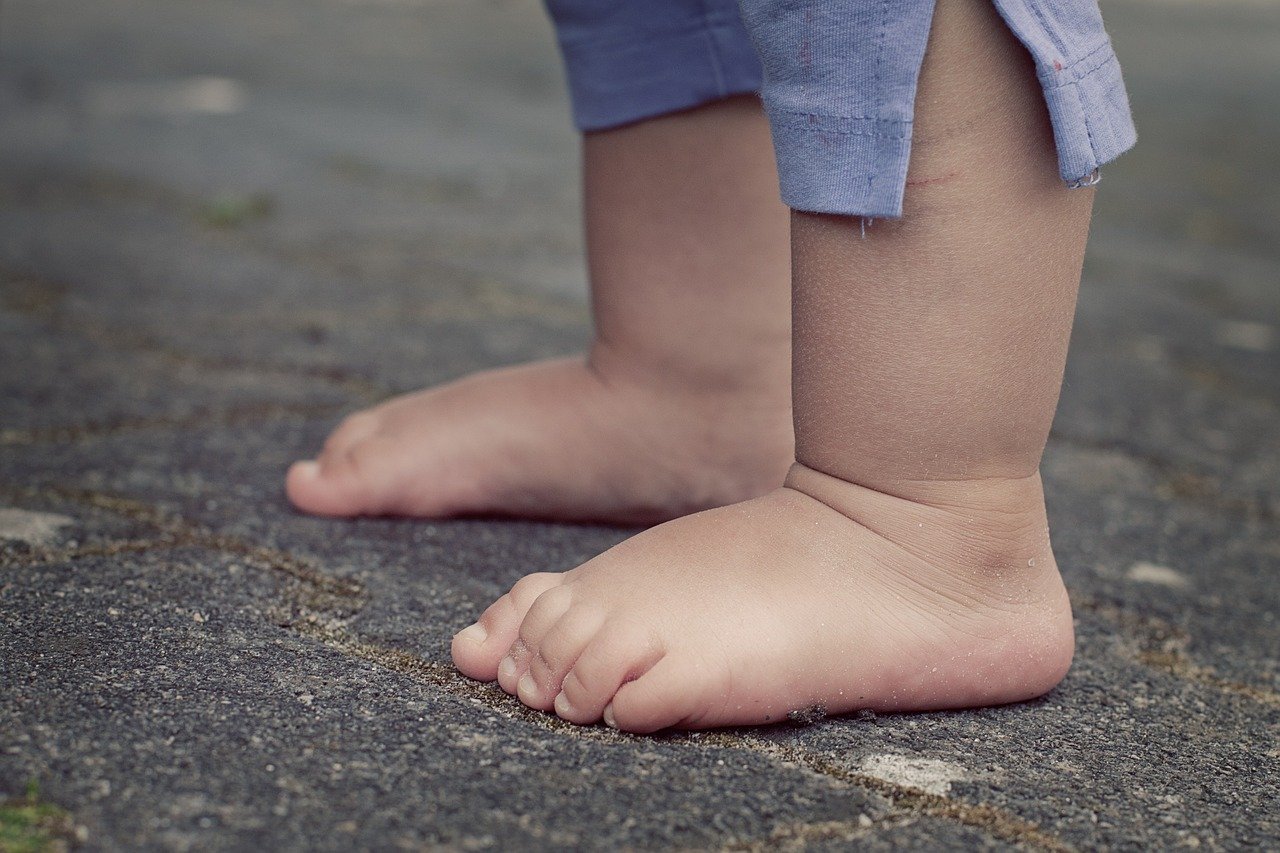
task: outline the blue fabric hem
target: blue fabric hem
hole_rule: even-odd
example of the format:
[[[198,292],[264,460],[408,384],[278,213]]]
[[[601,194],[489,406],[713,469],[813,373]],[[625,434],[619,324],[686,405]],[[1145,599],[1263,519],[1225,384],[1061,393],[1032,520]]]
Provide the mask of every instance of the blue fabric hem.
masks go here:
[[[740,21],[719,21],[708,19],[681,31],[620,45],[615,39],[589,40],[561,40],[561,49],[570,72],[568,80],[575,124],[583,132],[608,129],[709,103],[733,95],[758,92],[762,84],[762,74],[754,50],[742,34]]]
[[[901,217],[910,147],[911,122],[834,116],[768,109],[775,148],[786,156],[778,156],[779,178],[783,202],[792,208],[809,212],[878,217]]]
[[[767,102],[777,157],[783,202],[796,209],[812,212],[883,217],[901,217],[910,151],[911,121],[880,120],[867,116],[845,117],[783,109]],[[1062,180],[1074,186],[1091,186],[1090,178],[1102,166],[1131,148],[1137,139],[1119,63],[1108,41],[1068,65],[1041,67],[1039,76],[1053,129]]]
[[[1134,146],[1137,137],[1119,63],[1110,45],[1106,43],[1082,59],[1061,68],[1042,69],[1040,76],[1058,150],[1060,173],[1063,180],[1074,184],[1088,177],[1101,167]]]

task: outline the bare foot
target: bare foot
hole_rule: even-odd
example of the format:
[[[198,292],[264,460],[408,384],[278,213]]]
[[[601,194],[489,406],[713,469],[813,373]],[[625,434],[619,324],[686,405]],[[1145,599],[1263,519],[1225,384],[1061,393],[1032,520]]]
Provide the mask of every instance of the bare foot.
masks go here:
[[[860,709],[907,711],[983,706],[1029,699],[1047,692],[1062,679],[1074,654],[1071,609],[1050,548],[1039,479],[915,485],[917,501],[869,490],[796,465],[783,488],[754,500],[684,518],[647,530],[569,573],[528,575],[453,640],[453,658],[464,675],[493,681],[528,705],[582,725],[600,720],[630,732],[766,723],[818,706],[830,714]]]
[[[652,523],[759,495],[781,483],[793,454],[788,388],[767,382],[716,385],[684,383],[673,375],[642,374],[607,358],[555,360],[476,374],[453,383],[400,397],[346,419],[328,440],[318,459],[294,464],[285,482],[289,498],[303,511],[330,516],[384,515],[439,517],[479,513],[622,523]]]
[[[787,208],[780,203],[769,129],[756,96],[741,96],[611,130],[585,134],[583,145],[584,215],[594,337],[590,356],[481,373],[448,385],[401,397],[350,418],[335,431],[318,459],[293,465],[285,487],[299,509],[325,515],[391,514],[427,517],[488,513],[566,520],[650,523],[763,494],[781,483],[793,455],[790,385],[790,249]]]

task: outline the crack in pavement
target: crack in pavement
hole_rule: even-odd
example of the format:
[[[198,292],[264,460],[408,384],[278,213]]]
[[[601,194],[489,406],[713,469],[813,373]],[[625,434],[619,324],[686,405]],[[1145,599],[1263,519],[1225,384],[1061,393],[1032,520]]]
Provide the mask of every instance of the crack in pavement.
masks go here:
[[[51,202],[81,203],[87,198],[116,203],[137,204],[174,217],[181,223],[202,225],[200,234],[210,242],[251,250],[273,260],[338,277],[343,281],[370,279],[385,283],[389,275],[382,266],[371,272],[361,268],[357,251],[334,251],[332,235],[325,235],[320,243],[289,244],[263,237],[257,230],[240,227],[219,227],[208,224],[207,208],[211,201],[154,182],[99,167],[74,173],[4,174],[9,180],[0,183],[0,198],[19,204],[37,197],[45,206]],[[455,236],[445,245],[433,246],[416,237],[397,244],[412,247],[413,263],[404,265],[409,274],[395,277],[400,281],[419,281],[424,267],[429,265],[463,287],[467,297],[433,301],[414,314],[425,320],[469,321],[479,319],[528,318],[562,326],[577,326],[587,321],[589,312],[584,300],[514,290],[457,261],[459,238]],[[365,234],[358,245],[367,246],[374,238]],[[396,317],[405,317],[405,305],[397,306]]]
[[[1280,708],[1280,693],[1270,689],[1222,677],[1210,666],[1194,662],[1188,652],[1192,637],[1184,630],[1160,618],[1127,610],[1120,606],[1095,600],[1086,599],[1073,602],[1076,611],[1091,613],[1110,622],[1137,647],[1132,656],[1136,661],[1148,667],[1182,680],[1203,685],[1229,697],[1240,697],[1269,708]]]
[[[886,798],[898,814],[924,815],[949,820],[984,832],[1000,840],[1056,853],[1073,850],[1070,846],[1033,822],[1022,819],[1005,809],[987,804],[975,804],[924,791],[918,788],[889,781],[850,769],[810,751],[747,735],[743,746],[783,762],[803,766],[820,775],[858,787]]]
[[[1248,520],[1272,523],[1280,521],[1280,505],[1275,496],[1261,494],[1252,498],[1224,495],[1220,479],[1210,472],[1189,470],[1188,465],[1136,447],[1120,439],[1092,438],[1056,432],[1051,433],[1050,442],[1079,450],[1117,454],[1147,467],[1155,476],[1158,481],[1156,488],[1162,496],[1172,500],[1183,500]]]
[[[238,557],[252,567],[283,574],[307,585],[320,594],[347,603],[334,606],[334,612],[359,612],[367,597],[363,585],[353,578],[328,576],[306,561],[285,551],[255,544],[236,536],[220,533],[142,502],[84,490],[46,487],[39,489],[5,489],[0,492],[8,497],[69,502],[106,511],[153,528],[154,535],[136,539],[118,539],[96,544],[61,548],[41,546],[33,547],[29,554],[9,558],[9,565],[29,565],[127,553],[184,548],[202,548]]]
[[[902,812],[897,812],[878,819],[872,819],[862,814],[856,819],[801,822],[780,826],[763,838],[738,840],[726,842],[720,849],[730,851],[773,851],[783,849],[805,849],[809,844],[834,841],[849,843],[866,837],[877,831],[893,829],[897,827],[909,825],[918,816]]]
[[[296,633],[344,654],[376,665],[475,704],[481,705],[510,719],[533,723],[548,730],[614,744],[627,742],[628,736],[602,726],[582,727],[563,721],[558,717],[531,709],[504,693],[493,683],[477,682],[462,676],[452,664],[428,659],[404,650],[372,642],[348,630],[340,619],[334,619],[325,613],[309,608],[304,610],[286,626]]]
[[[676,735],[668,740],[683,747],[698,749],[714,748],[754,753],[775,762],[801,767],[828,779],[874,793],[887,799],[895,812],[868,825],[861,821],[796,824],[779,831],[789,838],[819,832],[825,837],[886,826],[907,816],[924,815],[950,820],[982,831],[1000,839],[1046,851],[1066,851],[1072,849],[1036,825],[996,806],[970,804],[856,772],[802,749],[775,744],[747,735],[707,731]],[[327,625],[316,614],[290,626],[301,635],[317,640],[328,647],[410,677],[456,697],[469,699],[509,718],[533,723],[555,733],[614,744],[641,741],[645,736],[628,735],[600,725],[584,727],[565,722],[554,715],[529,709],[493,686],[461,678],[452,665],[430,661],[404,651],[369,642],[342,628]],[[779,839],[726,841],[725,849],[738,850],[768,849]]]
[[[189,366],[207,370],[322,381],[371,402],[395,393],[393,389],[339,366],[255,362],[233,356],[213,356],[198,354],[177,348],[140,329],[129,329],[82,316],[72,317],[61,311],[61,301],[70,288],[65,283],[31,276],[0,268],[0,297],[9,309],[39,320],[48,331],[76,336],[116,352],[154,355],[174,365]]]
[[[17,562],[45,562],[140,551],[156,548],[202,547],[240,556],[260,567],[282,572],[325,593],[359,600],[362,608],[367,593],[356,579],[330,577],[289,552],[262,547],[168,514],[144,502],[83,490],[46,487],[42,489],[1,489],[9,498],[54,498],[94,507],[158,528],[160,536],[136,540],[118,540],[104,544],[67,549],[35,548],[28,557],[11,558]],[[1218,676],[1211,666],[1193,663],[1186,651],[1191,638],[1185,632],[1156,617],[1136,613],[1093,599],[1075,598],[1074,608],[1106,618],[1138,644],[1137,661],[1155,669],[1217,690],[1227,695],[1247,698],[1269,707],[1280,705],[1280,693]],[[391,665],[402,652],[390,650],[384,661],[393,670],[404,663]],[[324,609],[309,612],[313,622],[325,619]]]
[[[284,574],[310,588],[306,593],[289,589],[273,616],[280,626],[347,656],[364,660],[512,719],[530,722],[555,733],[617,745],[641,739],[603,726],[581,727],[526,707],[491,685],[464,679],[453,666],[367,640],[348,630],[345,624],[362,609],[369,595],[356,579],[332,577],[286,551],[254,545],[238,537],[221,534],[138,501],[86,491],[64,489],[16,490],[26,497],[64,500],[101,509],[155,528],[156,536],[137,539],[116,540],[94,545],[59,548],[39,547],[13,565],[62,562],[88,557],[195,546],[237,556],[248,566]],[[916,813],[949,819],[1008,840],[1047,850],[1065,850],[1064,846],[1041,829],[995,806],[968,804],[847,769],[801,749],[769,743],[751,736],[708,731],[673,736],[672,741],[695,749],[711,747],[752,752],[888,798],[896,810],[892,818]],[[750,849],[767,842],[732,842]]]
[[[128,416],[74,425],[0,430],[0,447],[82,443],[127,433],[166,428],[182,431],[216,426],[231,427],[254,425],[298,418],[304,419],[330,417],[351,407],[347,402],[319,403],[299,402],[295,403],[253,402],[221,408],[199,407],[184,415]]]
[[[464,679],[452,665],[364,639],[345,625],[363,609],[369,595],[358,579],[329,576],[307,561],[283,550],[256,545],[241,538],[217,532],[139,501],[87,491],[50,488],[4,490],[15,497],[66,501],[106,511],[156,529],[154,536],[65,548],[36,547],[29,554],[9,561],[13,565],[67,561],[87,557],[196,546],[238,557],[251,567],[283,574],[299,584],[285,592],[272,616],[280,626],[346,656],[363,660],[499,714],[561,734],[617,745],[638,739],[602,726],[580,727],[522,705],[491,685]],[[906,815],[925,815],[957,822],[1008,842],[1051,851],[1071,849],[1062,841],[1031,822],[997,806],[965,802],[885,780],[846,767],[807,750],[770,741],[751,734],[710,731],[667,736],[673,741],[694,748],[717,748],[751,752],[884,797],[895,810],[881,822],[897,820]],[[1076,607],[1111,621],[1138,644],[1137,662],[1230,696],[1248,699],[1268,707],[1280,707],[1280,695],[1265,689],[1224,679],[1205,666],[1193,663],[1185,653],[1188,635],[1160,619],[1126,612],[1115,606],[1086,601]],[[732,841],[730,849],[761,849],[790,839],[852,837],[868,828],[862,820],[791,825],[766,839]]]

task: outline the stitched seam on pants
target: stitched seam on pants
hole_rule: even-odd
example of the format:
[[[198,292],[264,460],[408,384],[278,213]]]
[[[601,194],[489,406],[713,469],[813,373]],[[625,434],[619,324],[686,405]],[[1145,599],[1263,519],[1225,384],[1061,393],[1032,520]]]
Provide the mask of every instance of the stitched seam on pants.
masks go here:
[[[803,112],[775,113],[774,125],[780,130],[801,131],[816,134],[830,134],[850,136],[863,136],[887,139],[906,139],[910,137],[911,122],[863,117],[845,117]],[[831,121],[862,121],[889,124],[900,129],[898,133],[884,130],[871,130],[842,128],[837,126],[815,124],[812,119],[821,119]]]
[[[765,102],[766,108],[771,115],[792,118],[793,120],[808,119],[807,123],[811,126],[814,119],[826,122],[847,122],[856,121],[897,126],[910,127],[913,123],[913,119],[884,118],[873,115],[842,115],[803,109],[791,109],[766,97]]]
[[[1045,35],[1049,38],[1060,55],[1065,56],[1069,53],[1058,34],[1050,25],[1039,6],[1037,0],[1030,0],[1025,4],[1036,18],[1039,22]]]
[[[800,50],[800,97],[802,102],[807,102],[809,98],[809,86],[812,74],[813,14],[812,4],[805,7],[803,19],[804,25]]]
[[[907,134],[890,134],[872,131],[856,131],[837,129],[824,129],[812,128],[801,125],[784,125],[779,128],[785,130],[801,130],[817,134],[832,134],[844,136],[857,136],[872,137],[882,139],[888,139],[903,140],[909,138]]]
[[[1046,80],[1043,82],[1051,88],[1058,88],[1077,84],[1087,79],[1096,73],[1101,71],[1110,70],[1110,66],[1114,63],[1118,64],[1118,60],[1112,55],[1098,65],[1086,72],[1069,80],[1065,81],[1056,82],[1052,80]]]
[[[839,121],[865,121],[896,125],[912,125],[912,120],[887,119],[876,116],[867,116],[855,115],[851,116],[798,110],[778,110],[777,114],[781,115]]]
[[[718,45],[713,35],[713,28],[710,18],[710,13],[706,0],[701,0],[703,30],[702,28],[703,39],[706,44],[709,61],[718,94],[722,96],[727,94],[725,79],[718,51]]]
[[[1066,86],[1083,79],[1106,67],[1111,62],[1116,60],[1111,43],[1107,40],[1078,59],[1073,61],[1059,69],[1046,70],[1039,72],[1038,76],[1044,84],[1054,86]],[[1079,73],[1073,73],[1082,66],[1088,66],[1087,70]],[[1064,74],[1070,79],[1060,79]]]
[[[878,42],[873,90],[877,99],[875,108],[877,115],[883,113],[883,103],[880,99],[881,95],[882,64],[885,38],[887,31],[890,0],[884,0],[881,6],[881,23],[878,35]],[[877,175],[878,160],[868,175],[866,191],[869,197],[872,193]],[[859,133],[854,135],[867,135],[880,136],[884,134],[874,133]]]
[[[1091,172],[1098,167],[1098,148],[1093,135],[1088,110],[1081,92],[1081,88],[1078,84],[1073,84],[1073,92],[1081,111],[1091,154]]]

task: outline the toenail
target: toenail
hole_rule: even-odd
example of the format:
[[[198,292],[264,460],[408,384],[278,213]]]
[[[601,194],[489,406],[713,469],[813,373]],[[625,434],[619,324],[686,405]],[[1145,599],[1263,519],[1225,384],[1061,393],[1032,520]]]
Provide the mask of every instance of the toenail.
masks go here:
[[[517,687],[517,693],[522,699],[527,698],[536,698],[537,690],[537,686],[533,678],[529,673],[525,673],[519,680]]]
[[[615,729],[617,728],[617,724],[614,718],[613,707],[612,702],[604,708],[602,715],[604,722],[610,727]]]
[[[556,696],[554,703],[554,708],[557,715],[561,717],[566,717],[573,713],[574,709],[564,693],[562,692]]]
[[[483,644],[486,640],[488,635],[486,630],[480,623],[475,623],[461,630],[455,635],[455,639],[459,639],[478,644]]]
[[[507,656],[501,662],[499,666],[499,675],[504,678],[509,679],[514,678],[517,673],[517,665],[513,657]]]

